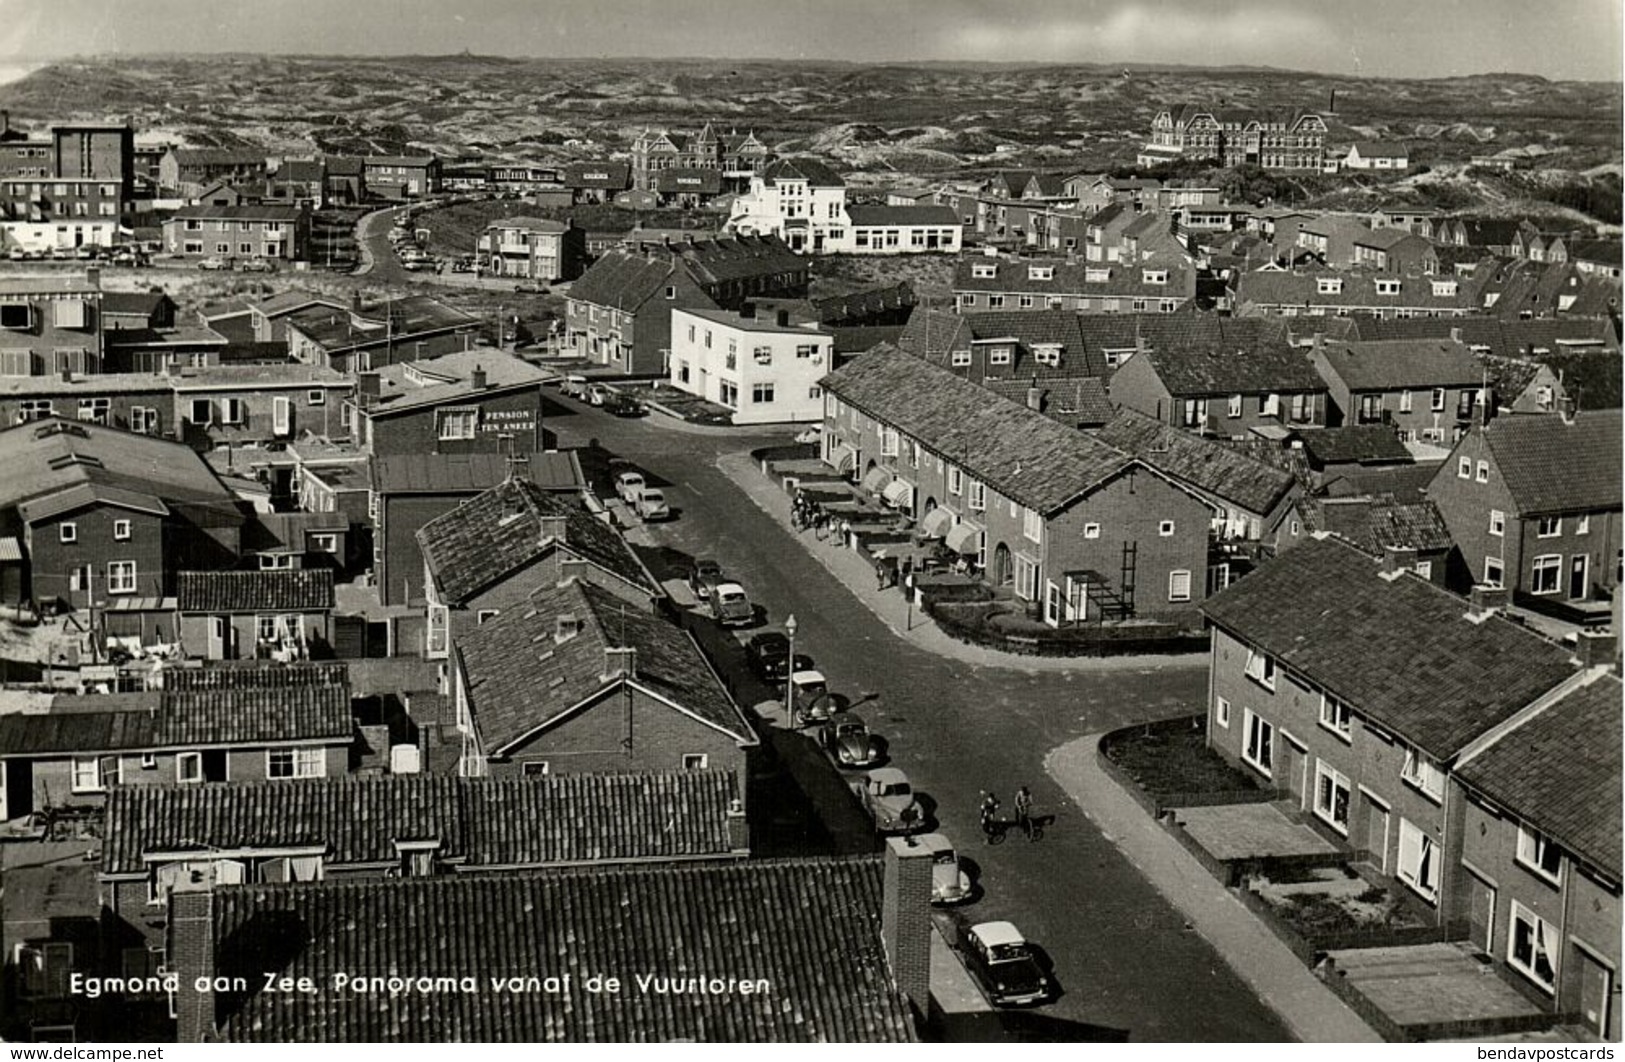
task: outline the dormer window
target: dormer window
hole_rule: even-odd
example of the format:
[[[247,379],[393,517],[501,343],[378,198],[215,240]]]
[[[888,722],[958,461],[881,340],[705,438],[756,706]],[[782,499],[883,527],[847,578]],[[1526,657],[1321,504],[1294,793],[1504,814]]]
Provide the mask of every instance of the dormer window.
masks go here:
[[[1060,367],[1062,348],[1060,344],[1040,344],[1033,347],[1034,357],[1038,364],[1053,367]]]
[[[953,350],[951,356],[951,364],[955,367],[968,367],[972,361],[972,354],[969,349]]]
[[[1445,280],[1435,280],[1431,281],[1432,294],[1437,297],[1451,297],[1456,295],[1458,290],[1458,282],[1452,278]]]
[[[989,363],[993,365],[1008,365],[1012,363],[1013,352],[1010,346],[997,346],[990,349],[989,354]]]
[[[1085,273],[1085,281],[1089,283],[1104,283],[1110,280],[1110,269],[1106,268],[1086,268]]]
[[[983,279],[991,279],[996,277],[997,273],[997,266],[992,263],[973,263],[971,272],[974,278]]]
[[[1053,279],[1054,274],[1054,270],[1053,266],[1040,266],[1034,265],[1028,267],[1028,280],[1045,281]]]
[[[1343,279],[1338,277],[1322,277],[1317,279],[1317,294],[1332,295],[1341,294],[1343,289]]]
[[[1154,285],[1166,285],[1168,278],[1168,270],[1151,270],[1147,269],[1142,271],[1142,279],[1145,284]]]
[[[555,644],[566,642],[580,634],[581,624],[580,620],[573,612],[556,616],[555,627]]]
[[[1376,294],[1389,296],[1399,294],[1401,286],[1401,282],[1396,279],[1377,279],[1375,283]]]

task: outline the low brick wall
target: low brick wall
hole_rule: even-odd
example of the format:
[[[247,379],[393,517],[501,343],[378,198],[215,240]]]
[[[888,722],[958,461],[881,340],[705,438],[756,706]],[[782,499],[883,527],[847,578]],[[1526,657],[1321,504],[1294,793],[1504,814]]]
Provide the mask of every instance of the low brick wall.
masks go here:
[[[1047,629],[1029,634],[1007,633],[991,629],[985,624],[966,621],[951,602],[927,603],[926,611],[945,633],[961,642],[1023,655],[1063,657],[1086,657],[1128,655],[1207,653],[1211,638],[1207,632],[1167,625],[1144,624],[1131,626],[1096,625]]]

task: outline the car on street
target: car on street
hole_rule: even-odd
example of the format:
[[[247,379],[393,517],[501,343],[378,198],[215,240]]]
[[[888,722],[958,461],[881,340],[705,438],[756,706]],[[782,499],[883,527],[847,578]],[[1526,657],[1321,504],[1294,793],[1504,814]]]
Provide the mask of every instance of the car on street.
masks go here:
[[[645,414],[646,410],[642,403],[635,398],[622,392],[614,391],[606,398],[603,409],[613,415],[623,417],[636,417]]]
[[[606,385],[599,383],[594,383],[587,385],[585,397],[592,406],[599,407],[604,406],[608,398],[613,392]]]
[[[793,695],[791,710],[791,722],[793,726],[802,727],[826,721],[835,712],[834,702],[825,677],[821,672],[812,669],[804,670],[796,669],[791,680]]]
[[[635,500],[645,489],[647,485],[642,473],[635,471],[621,472],[616,478],[615,485],[616,494],[624,502],[629,505],[633,504]]]
[[[715,586],[726,581],[721,565],[713,559],[703,558],[695,561],[686,576],[687,585],[696,598],[703,600],[709,600],[710,595]]]
[[[866,780],[854,784],[853,788],[865,810],[870,816],[878,833],[885,834],[907,834],[924,827],[924,817],[906,774],[898,768],[880,768],[870,772]]]
[[[778,631],[768,631],[753,636],[745,645],[747,662],[752,671],[765,682],[775,684],[784,683],[790,670],[790,641],[786,634]],[[795,671],[807,671],[815,667],[811,657],[801,653],[795,653]]]
[[[226,271],[232,268],[231,263],[227,259],[217,256],[212,256],[202,259],[198,264],[198,268],[202,270],[215,270]]]
[[[672,517],[672,512],[662,491],[657,488],[645,487],[632,502],[632,508],[644,522],[668,520]]]
[[[755,621],[754,607],[745,590],[740,584],[732,582],[722,582],[713,588],[709,601],[710,610],[714,619],[723,626],[747,626]]]
[[[819,425],[814,425],[805,429],[794,436],[794,442],[804,444],[815,444],[821,441],[822,435],[822,427]]]
[[[848,710],[832,714],[819,730],[819,742],[839,767],[847,768],[873,768],[880,761],[880,745],[861,718]]]
[[[585,396],[588,385],[587,377],[572,374],[565,376],[561,387],[562,393],[570,397],[579,399]]]
[[[917,843],[928,850],[933,866],[933,873],[930,902],[934,905],[947,905],[961,903],[971,898],[973,887],[970,877],[962,867],[953,845],[945,835],[940,833],[928,833],[917,838]]]
[[[241,270],[245,272],[263,272],[268,273],[275,272],[276,268],[275,264],[268,259],[261,257],[254,257],[244,262],[241,266]]]
[[[1012,922],[995,921],[978,924],[970,928],[963,937],[963,954],[966,966],[993,1006],[1016,1006],[1041,1002],[1049,997],[1052,986],[1030,946]]]

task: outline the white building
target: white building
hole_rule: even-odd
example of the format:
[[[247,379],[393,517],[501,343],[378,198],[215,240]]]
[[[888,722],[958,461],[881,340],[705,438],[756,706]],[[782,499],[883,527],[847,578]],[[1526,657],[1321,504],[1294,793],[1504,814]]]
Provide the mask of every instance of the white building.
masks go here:
[[[738,312],[712,309],[672,309],[670,384],[676,388],[734,410],[734,423],[745,424],[822,421],[824,406],[819,380],[833,368],[834,342],[832,335],[811,324],[794,324],[787,310],[760,316],[749,303]]]
[[[959,253],[962,241],[962,224],[951,207],[936,205],[847,205],[845,182],[825,164],[810,158],[779,159],[751,178],[750,190],[736,198],[724,231],[744,235],[778,235],[796,253],[829,254],[872,254]]]
[[[1355,142],[1342,160],[1342,168],[1357,170],[1408,170],[1408,149],[1403,143]]]

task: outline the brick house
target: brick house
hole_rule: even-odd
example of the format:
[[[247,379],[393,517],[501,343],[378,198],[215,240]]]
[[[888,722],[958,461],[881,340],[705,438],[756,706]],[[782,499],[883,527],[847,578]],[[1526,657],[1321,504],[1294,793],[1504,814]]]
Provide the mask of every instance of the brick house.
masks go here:
[[[989,255],[963,257],[957,265],[953,285],[955,302],[961,313],[988,310],[1060,310],[1085,313],[1173,313],[1195,296],[1196,273],[1187,256],[1168,253],[1150,255],[1133,262],[1090,263],[1072,258],[1048,259],[1008,258]]]
[[[173,147],[168,150],[159,163],[158,183],[162,190],[188,199],[196,197],[203,188],[219,181],[251,183],[264,178],[267,172],[267,157],[261,152],[252,150],[209,148],[194,149]]]
[[[394,364],[361,375],[355,402],[347,408],[350,432],[361,448],[372,455],[496,453],[514,455],[538,453],[548,448],[542,422],[541,384],[548,374],[513,355],[487,348]]]
[[[347,670],[340,664],[210,670],[177,669],[164,674],[165,685],[145,692],[55,696],[47,713],[0,715],[0,817],[9,820],[58,804],[102,803],[110,792],[125,789],[345,774],[355,734]]]
[[[358,296],[347,310],[319,298],[285,315],[284,326],[289,356],[296,361],[323,366],[342,373],[366,372],[408,360],[420,360],[470,350],[480,326],[479,319],[429,296],[403,296],[363,307]]]
[[[580,495],[586,488],[583,472],[574,451],[550,451],[511,458],[501,454],[484,453],[447,455],[402,453],[371,458],[371,479],[374,551],[372,569],[382,602],[387,606],[423,600],[423,560],[416,534],[426,523],[501,483],[516,472],[545,491],[565,499]]]
[[[424,523],[415,536],[423,559],[422,580],[429,612],[425,653],[431,658],[444,658],[467,632],[507,610],[524,609],[532,592],[574,576],[646,612],[665,592],[618,531],[586,510],[580,499],[550,493],[531,480],[514,476]]]
[[[1107,386],[1114,405],[1134,409],[1161,422],[1201,434],[1235,439],[1251,437],[1262,426],[1274,430],[1319,427],[1329,422],[1328,387],[1302,353],[1290,347],[1285,331],[1268,322],[1181,314],[1166,322],[1149,321],[1137,331],[1135,353],[1120,358]]]
[[[1438,507],[1466,565],[1457,582],[1505,586],[1518,603],[1597,612],[1619,587],[1621,555],[1621,415],[1618,410],[1501,416],[1461,437],[1428,486],[1428,496]]]
[[[1489,396],[1487,369],[1458,338],[1353,342],[1321,339],[1311,351],[1313,365],[1325,382],[1331,399],[1330,426],[1379,424],[1392,425],[1403,441],[1419,441],[1445,445],[1455,442],[1484,412]]]
[[[1366,858],[1372,869],[1397,881],[1418,910],[1441,927],[1469,917],[1462,859],[1466,802],[1451,781],[1457,767],[1502,732],[1553,704],[1589,677],[1567,650],[1482,606],[1470,603],[1396,566],[1394,557],[1378,560],[1336,537],[1318,537],[1294,547],[1207,601],[1202,610],[1213,629],[1207,719],[1208,745],[1224,759],[1279,791],[1318,831]]]
[[[1462,763],[1452,777],[1465,799],[1461,857],[1471,942],[1496,960],[1496,968],[1509,974],[1554,1013],[1579,1015],[1580,1023],[1604,1041],[1617,1040],[1620,1026],[1621,822],[1618,797],[1622,763],[1619,718],[1622,690],[1618,677],[1605,675],[1569,694]]]
[[[65,274],[49,277],[0,277],[0,377],[59,376],[63,373],[96,373],[102,371],[103,344],[102,299],[98,270],[90,270],[83,279]]]
[[[595,160],[591,161],[570,163],[565,168],[563,184],[570,190],[573,204],[603,204],[609,202],[619,193],[630,188],[630,163]]]
[[[1337,535],[1375,558],[1384,558],[1391,549],[1401,551],[1394,560],[1435,585],[1446,585],[1454,544],[1441,514],[1431,500],[1400,502],[1388,494],[1374,497],[1297,497],[1284,521],[1278,524],[1270,541],[1277,554],[1313,538],[1319,532]]]
[[[1250,111],[1210,108],[1188,103],[1160,110],[1152,120],[1151,137],[1138,156],[1139,165],[1155,165],[1181,157],[1214,161],[1223,166],[1256,165],[1271,170],[1321,172],[1325,167],[1326,121],[1317,113],[1297,109],[1274,111]]]
[[[222,446],[258,446],[292,439],[307,431],[328,437],[340,432],[345,404],[354,398],[354,380],[323,366],[290,363],[261,365],[227,365],[182,369],[167,376],[173,393],[173,407],[168,418],[184,442],[200,451]]]
[[[306,261],[309,257],[311,218],[310,212],[302,207],[267,205],[209,206],[199,205],[182,208],[162,223],[164,250],[173,255],[193,257],[211,256],[235,260],[258,258],[285,262]]]
[[[993,585],[1007,587],[1052,625],[1128,615],[1186,615],[1205,592],[1210,506],[1197,495],[1137,458],[892,346],[881,346],[823,380],[826,400],[822,459],[853,474],[955,550],[973,559]]]
[[[288,321],[294,314],[313,308],[324,308],[330,311],[344,312],[353,308],[337,298],[297,289],[292,289],[243,305],[249,317],[249,330],[253,341],[261,343],[288,342]]]
[[[94,424],[54,418],[0,431],[0,534],[10,539],[15,568],[0,574],[11,600],[62,601],[75,608],[106,607],[120,597],[159,598],[173,592],[174,573],[183,567],[220,567],[235,563],[243,518],[230,491],[197,455],[178,443]]]
[[[1343,316],[1364,314],[1379,318],[1434,317],[1459,317],[1481,311],[1477,279],[1443,276],[1383,275],[1359,271],[1259,269],[1241,273],[1235,278],[1233,302],[1237,316]]]
[[[455,641],[450,680],[464,750],[458,772],[465,775],[535,775],[723,769],[743,778],[759,738],[690,633],[666,619],[590,581],[570,579],[534,588],[519,607],[509,608],[468,630]]]
[[[369,155],[362,158],[364,187],[369,196],[392,200],[417,199],[437,194],[440,190],[441,178],[441,161],[433,155],[373,156]]]
[[[113,427],[142,434],[171,437],[175,429],[173,384],[166,377],[131,373],[102,373],[64,377],[51,375],[0,378],[0,424],[15,425],[57,417]]]
[[[487,256],[487,267],[492,275],[523,278],[546,282],[575,279],[582,273],[586,259],[585,232],[568,219],[562,222],[533,217],[517,216],[489,222],[476,247]]]
[[[175,609],[182,642],[190,656],[211,660],[273,659],[283,662],[330,655],[333,633],[334,581],[331,569],[270,569],[251,571],[179,572],[176,579]]]
[[[565,317],[566,344],[576,355],[629,376],[663,376],[668,373],[671,344],[671,309],[740,309],[745,302],[764,297],[799,297],[806,293],[809,275],[807,263],[776,237],[742,237],[642,245],[639,249],[609,250],[571,286]]]

